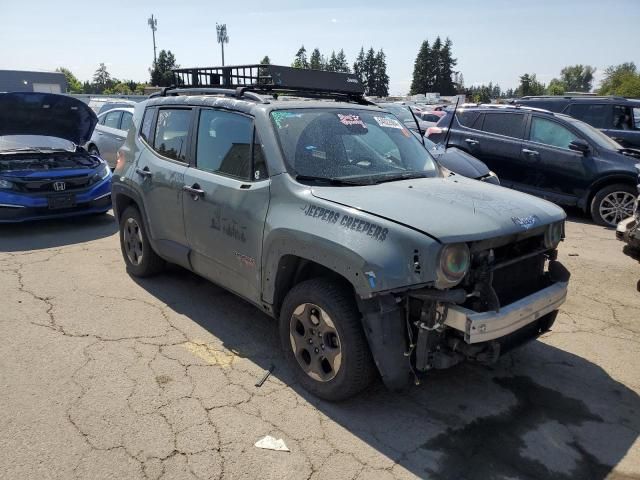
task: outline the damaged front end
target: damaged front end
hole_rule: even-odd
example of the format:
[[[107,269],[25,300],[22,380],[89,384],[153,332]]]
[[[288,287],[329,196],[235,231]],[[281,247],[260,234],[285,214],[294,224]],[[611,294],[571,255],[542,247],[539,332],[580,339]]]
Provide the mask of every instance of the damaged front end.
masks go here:
[[[557,223],[545,230],[521,235],[474,242],[468,245],[468,264],[457,282],[442,264],[435,286],[400,292],[386,293],[363,303],[363,320],[374,358],[386,385],[392,389],[403,388],[412,377],[416,383],[422,373],[435,369],[446,369],[466,360],[492,364],[505,352],[521,344],[534,339],[551,328],[560,305],[565,301],[570,273],[557,260],[557,246],[563,234],[563,223]],[[461,248],[455,260],[462,261]],[[459,263],[453,261],[453,272]]]

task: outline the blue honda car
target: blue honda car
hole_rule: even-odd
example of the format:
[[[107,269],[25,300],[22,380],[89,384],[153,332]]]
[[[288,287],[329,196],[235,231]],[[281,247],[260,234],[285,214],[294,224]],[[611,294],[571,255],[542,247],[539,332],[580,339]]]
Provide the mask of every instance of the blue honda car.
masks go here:
[[[106,213],[111,207],[111,172],[107,164],[100,158],[85,151],[82,147],[89,139],[97,122],[96,114],[84,103],[74,98],[62,94],[30,93],[0,93],[0,223],[7,223],[82,215]]]

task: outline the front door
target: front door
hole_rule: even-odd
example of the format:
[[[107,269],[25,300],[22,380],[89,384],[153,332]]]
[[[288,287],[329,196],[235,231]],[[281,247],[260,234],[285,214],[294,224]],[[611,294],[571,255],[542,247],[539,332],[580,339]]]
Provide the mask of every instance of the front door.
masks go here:
[[[524,141],[521,156],[523,164],[523,181],[515,188],[564,205],[576,205],[577,201],[585,192],[589,185],[591,177],[588,170],[588,160],[582,153],[568,149],[571,142],[582,138],[565,126],[555,120],[550,116],[532,114],[528,131],[527,140]]]
[[[203,108],[198,114],[197,131],[194,148],[194,160],[185,173],[183,192],[184,200],[184,221],[191,252],[191,264],[198,273],[256,303],[260,301],[261,283],[261,263],[263,232],[270,198],[270,182],[266,174],[260,142],[254,140],[253,118],[239,114]]]

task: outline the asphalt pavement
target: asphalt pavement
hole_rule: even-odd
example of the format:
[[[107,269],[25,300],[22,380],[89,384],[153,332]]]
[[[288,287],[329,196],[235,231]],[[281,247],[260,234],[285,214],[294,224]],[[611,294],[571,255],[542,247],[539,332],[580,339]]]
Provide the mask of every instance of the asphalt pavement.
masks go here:
[[[358,397],[336,405],[318,400],[297,385],[280,352],[275,322],[232,294],[176,266],[155,278],[136,280],[126,273],[120,252],[116,225],[112,215],[0,227],[0,479],[156,479],[160,478],[223,479],[394,479],[417,478],[450,479],[640,479],[640,262],[624,255],[614,233],[575,217],[567,224],[567,240],[560,246],[560,258],[572,273],[570,292],[552,332],[503,358],[492,368],[468,364],[430,375],[422,384],[403,394],[387,392],[379,381]],[[290,452],[259,449],[253,444],[266,435],[283,439]],[[255,385],[273,365],[274,371],[260,388]]]

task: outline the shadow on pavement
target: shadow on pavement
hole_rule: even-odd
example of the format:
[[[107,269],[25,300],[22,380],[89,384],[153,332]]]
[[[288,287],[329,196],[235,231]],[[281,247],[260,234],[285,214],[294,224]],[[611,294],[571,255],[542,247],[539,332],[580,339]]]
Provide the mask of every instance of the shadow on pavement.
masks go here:
[[[0,252],[14,252],[45,249],[82,243],[110,236],[119,230],[112,212],[108,212],[107,214],[55,219],[13,224],[0,224]]]
[[[375,450],[421,478],[484,480],[511,478],[564,480],[575,479],[605,479],[633,445],[640,431],[640,399],[637,394],[612,378],[601,367],[580,357],[540,342],[533,342],[503,358],[491,368],[465,364],[451,370],[432,373],[421,385],[401,394],[387,391],[379,381],[356,398],[335,404],[322,401],[309,394],[297,384],[281,353],[275,322],[260,311],[232,294],[183,269],[173,268],[168,272],[152,279],[137,280],[142,287],[179,313],[187,316],[224,342],[225,347],[250,360],[266,371],[273,363],[276,367],[273,375],[288,385],[330,419]]]

